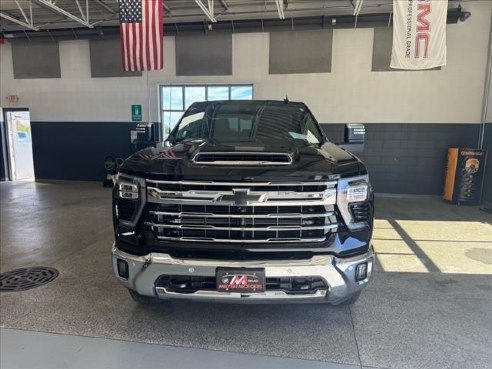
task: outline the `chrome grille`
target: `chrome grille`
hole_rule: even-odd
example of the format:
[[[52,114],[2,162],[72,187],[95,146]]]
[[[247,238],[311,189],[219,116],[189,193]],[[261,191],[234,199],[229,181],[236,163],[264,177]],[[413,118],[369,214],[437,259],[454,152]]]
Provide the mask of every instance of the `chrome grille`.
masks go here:
[[[145,223],[159,240],[240,243],[268,243],[323,242],[329,234],[337,229],[338,225],[334,207],[336,200],[336,182],[275,183],[271,182],[249,183],[177,181],[163,181],[147,180],[147,198],[149,205]]]

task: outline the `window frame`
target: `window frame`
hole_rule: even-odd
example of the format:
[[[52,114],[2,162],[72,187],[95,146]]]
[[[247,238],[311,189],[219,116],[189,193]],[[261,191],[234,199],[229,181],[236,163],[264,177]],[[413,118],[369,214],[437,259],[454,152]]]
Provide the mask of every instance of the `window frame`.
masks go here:
[[[186,87],[204,87],[205,91],[205,101],[208,101],[209,94],[208,87],[228,87],[228,100],[231,100],[232,91],[232,87],[251,87],[251,100],[254,100],[254,83],[176,83],[178,84],[170,83],[160,83],[158,86],[158,93],[159,121],[161,125],[163,141],[167,138],[172,131],[171,127],[169,127],[169,132],[165,132],[164,119],[164,113],[179,113],[183,114],[186,110]],[[182,106],[183,110],[172,109],[172,107],[165,109],[163,103],[164,87],[177,87],[181,88]]]

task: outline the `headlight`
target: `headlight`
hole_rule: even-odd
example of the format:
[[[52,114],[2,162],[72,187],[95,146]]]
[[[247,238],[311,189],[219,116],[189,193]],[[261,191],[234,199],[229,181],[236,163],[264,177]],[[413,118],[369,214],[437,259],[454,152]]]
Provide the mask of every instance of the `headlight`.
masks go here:
[[[337,202],[338,208],[347,226],[351,230],[361,229],[368,226],[368,223],[372,216],[370,208],[367,206],[367,217],[361,216],[365,204],[359,204],[366,202],[369,198],[370,190],[371,192],[368,175],[355,177],[340,179],[338,183],[337,192]]]
[[[119,224],[128,228],[134,228],[139,218],[145,203],[145,179],[137,177],[133,177],[119,173],[114,191],[114,213],[115,223]]]
[[[366,181],[362,181],[357,183],[349,182],[349,186],[347,192],[347,200],[349,203],[365,201],[368,197],[368,192],[369,186]]]
[[[139,197],[139,191],[138,184],[137,184],[125,181],[127,180],[121,179],[121,181],[118,177],[117,187],[118,185],[118,194],[120,198],[131,199],[138,199]]]

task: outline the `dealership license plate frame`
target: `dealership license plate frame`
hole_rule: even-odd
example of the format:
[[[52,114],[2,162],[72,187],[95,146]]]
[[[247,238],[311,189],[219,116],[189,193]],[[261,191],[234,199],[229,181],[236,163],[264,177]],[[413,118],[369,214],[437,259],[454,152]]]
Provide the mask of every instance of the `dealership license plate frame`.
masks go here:
[[[220,267],[216,269],[216,289],[218,292],[231,293],[242,293],[244,294],[261,293],[265,292],[266,288],[266,276],[264,268],[240,268]],[[244,288],[242,283],[236,283],[244,281],[240,277],[247,278]],[[235,276],[235,283],[231,284],[232,280]],[[249,287],[254,285],[255,288]],[[227,279],[227,282],[224,280]]]

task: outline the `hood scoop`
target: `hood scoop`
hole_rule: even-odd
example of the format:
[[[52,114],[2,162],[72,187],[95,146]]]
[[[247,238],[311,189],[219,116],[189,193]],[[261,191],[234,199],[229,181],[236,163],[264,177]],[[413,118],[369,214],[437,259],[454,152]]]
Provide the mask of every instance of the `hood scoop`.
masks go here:
[[[233,165],[256,166],[288,165],[293,164],[293,158],[291,154],[285,153],[255,152],[208,152],[204,153],[199,153],[193,157],[193,163],[204,165]]]

